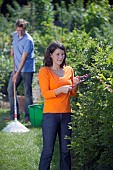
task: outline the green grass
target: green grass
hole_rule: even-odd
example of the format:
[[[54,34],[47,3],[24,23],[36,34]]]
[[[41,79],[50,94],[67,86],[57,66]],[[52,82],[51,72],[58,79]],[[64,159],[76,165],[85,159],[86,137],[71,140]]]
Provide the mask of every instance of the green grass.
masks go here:
[[[27,126],[30,131],[25,133],[19,133],[3,132],[2,129],[7,126],[10,122],[4,120],[5,115],[6,116],[9,116],[9,112],[6,110],[4,110],[0,109],[0,152],[0,169],[3,170],[37,170],[38,168],[39,161],[42,148],[42,131],[41,127],[37,128],[33,128],[31,125],[25,124],[23,122],[23,117],[22,120],[20,122],[25,125]],[[59,164],[59,153],[58,142],[57,140],[55,147],[55,149],[51,165],[51,170],[58,170]]]

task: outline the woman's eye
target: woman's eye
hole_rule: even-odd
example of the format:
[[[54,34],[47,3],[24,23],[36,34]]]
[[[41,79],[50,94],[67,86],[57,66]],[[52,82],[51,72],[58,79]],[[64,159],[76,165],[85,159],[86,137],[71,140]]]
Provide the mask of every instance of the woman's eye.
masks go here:
[[[66,55],[58,53],[57,56],[61,56],[60,55],[63,57]]]

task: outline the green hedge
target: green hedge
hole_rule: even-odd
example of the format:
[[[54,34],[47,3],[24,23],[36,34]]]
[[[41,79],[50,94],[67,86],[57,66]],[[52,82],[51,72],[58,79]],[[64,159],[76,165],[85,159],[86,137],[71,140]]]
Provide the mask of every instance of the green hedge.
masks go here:
[[[82,75],[86,73],[92,73],[91,79],[80,86],[79,92],[76,98],[72,99],[73,113],[73,117],[72,126],[73,134],[71,147],[72,153],[73,168],[78,170],[83,169],[83,170],[90,169],[99,170],[108,169],[113,167],[112,157],[113,153],[113,96],[113,92],[109,90],[113,88],[113,73],[112,69],[113,63],[113,53],[112,46],[109,42],[109,39],[103,39],[103,41],[98,40],[98,41],[92,38],[86,33],[82,31],[78,31],[74,30],[68,38],[66,42],[67,46],[68,56],[68,63],[73,67],[75,71],[75,75]]]

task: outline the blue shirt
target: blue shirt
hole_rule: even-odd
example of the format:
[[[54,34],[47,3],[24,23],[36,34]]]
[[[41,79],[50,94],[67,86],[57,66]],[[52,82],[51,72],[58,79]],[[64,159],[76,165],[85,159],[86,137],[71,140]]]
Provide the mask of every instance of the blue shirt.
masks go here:
[[[22,38],[19,38],[18,34],[16,33],[18,32],[14,32],[13,42],[14,54],[15,70],[16,71],[17,71],[20,64],[23,52],[26,52],[28,55],[26,59],[25,63],[21,71],[22,72],[34,72],[35,70],[34,52],[34,43],[32,38],[26,31]]]

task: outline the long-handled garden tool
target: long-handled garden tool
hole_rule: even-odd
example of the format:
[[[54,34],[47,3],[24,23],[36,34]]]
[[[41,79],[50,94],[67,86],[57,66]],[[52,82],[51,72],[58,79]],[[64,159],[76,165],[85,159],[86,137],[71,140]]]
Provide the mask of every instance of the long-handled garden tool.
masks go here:
[[[17,103],[16,98],[16,84],[14,81],[14,113],[15,111],[14,116],[14,121],[2,130],[2,131],[7,132],[14,132],[18,133],[27,132],[30,130],[27,128],[17,120],[17,110],[16,101]]]

